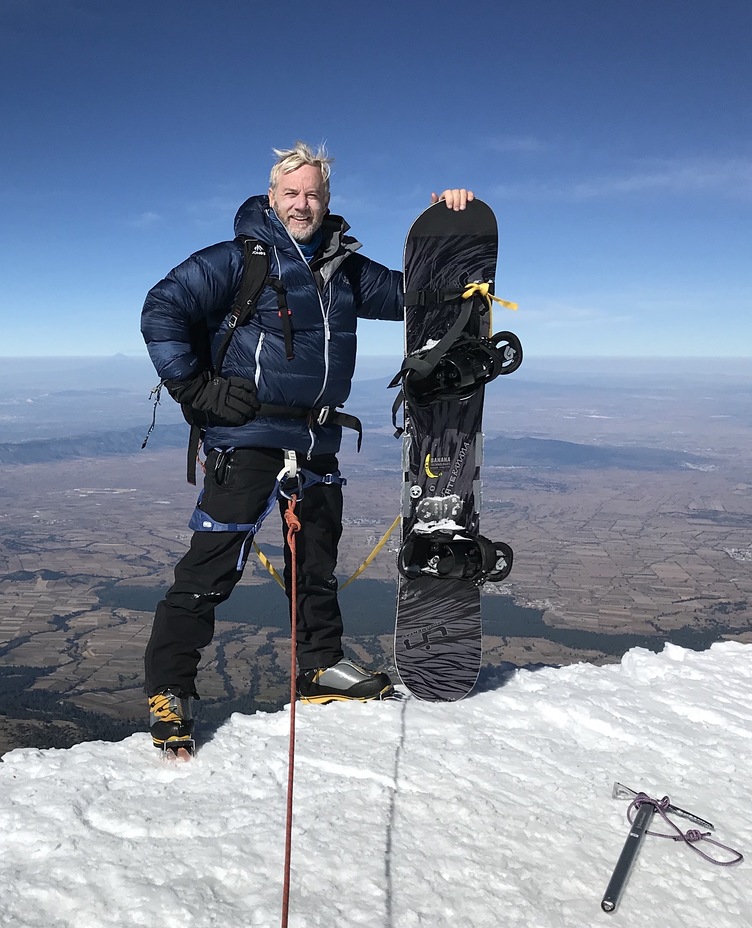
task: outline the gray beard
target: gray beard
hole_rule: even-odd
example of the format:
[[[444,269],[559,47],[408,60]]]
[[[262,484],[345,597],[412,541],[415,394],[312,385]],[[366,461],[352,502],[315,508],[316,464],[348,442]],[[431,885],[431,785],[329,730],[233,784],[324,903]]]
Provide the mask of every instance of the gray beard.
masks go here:
[[[290,225],[286,225],[287,230],[291,237],[299,244],[306,244],[311,241],[311,240],[321,226],[321,222],[317,225],[312,225],[308,228],[304,230],[291,228]]]

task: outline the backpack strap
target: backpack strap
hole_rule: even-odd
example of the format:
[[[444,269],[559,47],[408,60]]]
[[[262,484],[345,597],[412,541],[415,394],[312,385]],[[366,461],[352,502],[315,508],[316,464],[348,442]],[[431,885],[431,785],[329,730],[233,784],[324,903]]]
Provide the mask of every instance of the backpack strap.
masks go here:
[[[290,320],[291,312],[287,304],[286,296],[287,292],[280,278],[270,276],[268,279],[268,284],[275,292],[277,296],[278,312],[282,327],[286,355],[286,359],[290,361],[294,359],[294,355],[292,337],[292,329]]]
[[[228,322],[228,326],[214,360],[213,375],[220,375],[223,362],[235,331],[251,319],[255,311],[258,300],[265,286],[270,285],[277,295],[278,310],[281,319],[286,352],[288,360],[293,359],[292,332],[290,322],[290,313],[286,300],[286,291],[281,281],[269,275],[269,259],[266,244],[246,236],[238,236],[236,240],[242,241],[244,250],[243,272],[237,297]],[[294,407],[260,404],[256,414],[261,417],[305,419],[309,427],[333,425],[353,429],[358,433],[357,450],[360,451],[362,439],[362,425],[357,417],[339,411],[334,407]],[[196,465],[200,443],[205,429],[199,424],[191,423],[187,455],[187,482],[196,485]],[[353,287],[351,272],[349,267],[345,272]]]
[[[269,259],[266,245],[258,240],[245,236],[237,236],[243,241],[244,255],[243,272],[237,297],[228,322],[228,328],[220,345],[214,363],[214,374],[220,375],[223,362],[231,340],[237,328],[247,323],[255,312],[257,302],[265,285],[269,280]]]
[[[228,327],[218,349],[213,366],[213,374],[219,375],[230,343],[238,327],[247,323],[255,312],[257,303],[269,275],[269,260],[267,246],[256,239],[246,236],[238,236],[236,240],[242,241],[244,254],[242,276],[237,296],[228,321]],[[187,453],[187,482],[196,485],[196,464],[200,442],[203,437],[203,429],[199,424],[191,423]]]

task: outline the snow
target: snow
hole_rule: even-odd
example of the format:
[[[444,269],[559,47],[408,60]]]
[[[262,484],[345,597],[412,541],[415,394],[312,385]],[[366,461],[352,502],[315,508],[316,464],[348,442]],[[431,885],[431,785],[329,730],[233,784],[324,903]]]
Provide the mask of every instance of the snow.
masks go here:
[[[379,703],[298,707],[289,928],[415,928],[581,928],[610,922],[620,928],[735,928],[752,925],[752,806],[749,789],[752,733],[752,645],[724,641],[701,653],[668,645],[660,655],[636,648],[618,664],[512,671],[501,686],[452,704],[429,704],[410,697]],[[231,717],[187,764],[162,763],[145,732],[118,743],[87,742],[66,750],[16,750],[0,763],[0,925],[16,928],[135,928],[242,928],[281,925],[289,709],[278,713]],[[748,855],[737,867],[712,867],[684,844],[647,837],[616,913],[604,914],[599,904],[627,834],[626,802],[610,798],[615,780],[691,811],[715,823],[714,838]],[[720,850],[702,842],[698,847],[716,856]],[[696,826],[676,817],[683,830]]]

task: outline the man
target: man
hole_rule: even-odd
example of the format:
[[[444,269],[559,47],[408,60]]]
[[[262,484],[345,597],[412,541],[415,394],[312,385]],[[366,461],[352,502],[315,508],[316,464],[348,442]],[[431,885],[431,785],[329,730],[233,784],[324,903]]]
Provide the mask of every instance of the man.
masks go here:
[[[156,746],[175,748],[192,736],[191,698],[199,698],[194,684],[201,652],[213,638],[215,606],[227,599],[241,575],[255,525],[274,503],[278,478],[284,469],[304,468],[307,484],[297,510],[304,529],[297,536],[298,567],[297,586],[298,693],[302,699],[320,703],[336,699],[376,699],[390,694],[393,688],[387,674],[369,672],[343,659],[341,617],[334,574],[342,525],[342,492],[337,460],[343,422],[351,418],[335,412],[348,399],[355,362],[357,317],[400,321],[403,317],[402,275],[364,257],[345,220],[328,212],[330,157],[299,142],[290,150],[277,151],[267,196],[253,196],[238,209],[234,233],[260,242],[269,257],[269,273],[250,320],[225,340],[230,314],[240,287],[244,261],[243,240],[225,241],[197,252],[173,270],[147,294],[140,325],[152,360],[171,396],[204,417],[205,483],[191,526],[195,528],[190,547],[175,569],[175,582],[158,605],[144,661],[152,737]],[[214,361],[223,342],[225,355],[214,377],[205,372],[195,352],[195,333],[201,326],[208,335]],[[448,208],[463,209],[473,193],[455,188],[431,199],[444,199]],[[291,574],[290,551],[285,545],[285,581],[289,596]]]

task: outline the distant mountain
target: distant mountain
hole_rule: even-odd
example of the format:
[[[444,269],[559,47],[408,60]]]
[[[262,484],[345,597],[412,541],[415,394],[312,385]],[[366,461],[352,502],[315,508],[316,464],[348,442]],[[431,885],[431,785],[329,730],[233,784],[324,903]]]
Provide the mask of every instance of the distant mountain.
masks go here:
[[[119,431],[104,431],[85,435],[71,436],[64,441],[57,438],[31,440],[22,442],[0,443],[0,464],[27,464],[59,461],[80,458],[92,458],[115,454],[131,454],[140,450],[146,431],[146,426]],[[188,425],[162,425],[150,437],[148,447],[152,450],[187,445]]]
[[[618,468],[630,470],[672,470],[688,466],[699,467],[707,466],[707,458],[677,450],[634,446],[588,445],[559,440],[530,438],[514,439],[499,437],[487,441],[484,446],[484,460],[485,464],[558,469],[572,467],[588,469]]]
[[[550,439],[497,437],[486,441],[484,447],[484,462],[488,465],[515,467],[558,469],[569,468],[592,469],[615,468],[650,471],[679,469],[685,467],[706,468],[709,462],[701,456],[680,451],[637,446],[618,446],[590,445]],[[0,464],[28,464],[116,454],[129,454],[139,451],[146,432],[146,427],[136,427],[117,431],[104,431],[69,437],[64,442],[57,438],[0,443]],[[391,435],[370,432],[364,442],[360,463],[374,465],[393,462],[399,451],[398,444]],[[149,439],[149,449],[154,450],[184,446],[187,441],[187,426],[183,424],[159,424]]]

